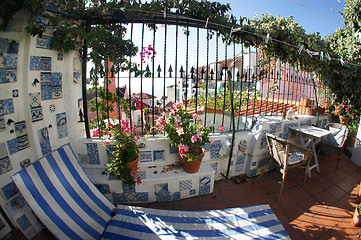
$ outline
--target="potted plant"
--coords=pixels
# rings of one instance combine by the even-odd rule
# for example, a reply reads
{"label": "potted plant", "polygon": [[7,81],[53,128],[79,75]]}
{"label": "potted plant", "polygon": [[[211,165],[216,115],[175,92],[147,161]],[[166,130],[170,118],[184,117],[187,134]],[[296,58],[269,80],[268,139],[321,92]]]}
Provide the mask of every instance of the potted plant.
{"label": "potted plant", "polygon": [[159,131],[165,130],[170,140],[171,145],[178,147],[178,153],[182,160],[184,170],[189,173],[193,173],[198,172],[202,159],[204,156],[204,150],[203,148],[204,144],[210,142],[209,137],[209,133],[213,130],[214,126],[209,127],[205,127],[200,119],[198,119],[198,115],[195,113],[191,114],[186,111],[184,107],[181,103],[175,103],[172,107],[169,117],[165,121],[164,118],[159,118],[156,124]]}
{"label": "potted plant", "polygon": [[354,118],[355,116],[355,110],[352,104],[351,105],[348,101],[344,101],[346,102],[343,102],[337,106],[336,105],[335,111],[335,115],[336,113],[339,115],[339,119],[341,124],[347,125],[347,124],[349,120]]}
{"label": "potted plant", "polygon": [[107,162],[106,167],[105,174],[109,174],[113,176],[116,176],[120,179],[132,189],[135,183],[140,184],[142,180],[139,178],[135,179],[136,172],[139,159],[139,150],[140,138],[133,133],[130,129],[128,121],[122,120],[120,124],[113,126],[109,123],[109,132],[111,133],[111,137],[114,141],[114,145],[112,145],[112,148],[108,147],[109,143],[108,142],[106,146],[112,157]]}

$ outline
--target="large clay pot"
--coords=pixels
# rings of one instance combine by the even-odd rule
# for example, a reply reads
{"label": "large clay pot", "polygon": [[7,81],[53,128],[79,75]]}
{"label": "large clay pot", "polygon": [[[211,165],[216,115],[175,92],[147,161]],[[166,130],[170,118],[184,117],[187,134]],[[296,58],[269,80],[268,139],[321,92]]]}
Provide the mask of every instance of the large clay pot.
{"label": "large clay pot", "polygon": [[192,146],[191,149],[192,147],[191,151],[195,151],[193,152],[200,154],[197,156],[199,156],[197,160],[190,161],[189,162],[187,157],[183,157],[181,156],[183,167],[184,171],[188,173],[197,173],[199,170],[201,163],[202,160],[204,156],[205,151],[202,147],[196,146]]}
{"label": "large clay pot", "polygon": [[137,159],[131,162],[127,163],[127,167],[131,168],[133,170],[137,171],[137,168],[139,160],[139,156],[138,155]]}

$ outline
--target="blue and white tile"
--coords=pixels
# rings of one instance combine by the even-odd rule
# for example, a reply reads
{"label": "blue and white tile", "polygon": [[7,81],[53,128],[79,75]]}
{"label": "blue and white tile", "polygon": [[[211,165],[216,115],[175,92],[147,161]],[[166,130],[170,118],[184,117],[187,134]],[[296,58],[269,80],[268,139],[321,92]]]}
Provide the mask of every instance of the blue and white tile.
{"label": "blue and white tile", "polygon": [[153,185],[155,186],[155,191],[157,194],[161,192],[167,192],[168,194],[168,183],[160,183],[162,184],[157,184]]}
{"label": "blue and white tile", "polygon": [[5,142],[1,142],[3,143],[0,143],[0,158],[3,158],[8,157],[8,151],[7,151]]}
{"label": "blue and white tile", "polygon": [[94,184],[97,188],[102,194],[110,194],[110,192],[111,194],[110,189],[108,184]]}
{"label": "blue and white tile", "polygon": [[14,125],[15,131],[15,133],[17,137],[22,136],[28,133],[27,132],[26,123],[24,119],[24,121],[20,121],[15,123]]}
{"label": "blue and white tile", "polygon": [[62,61],[63,59],[63,54],[60,53],[59,52],[57,57],[58,61]]}
{"label": "blue and white tile", "polygon": [[15,68],[16,70],[17,66],[18,58],[18,54],[16,53],[8,53],[6,56],[6,67],[9,68]]}
{"label": "blue and white tile", "polygon": [[51,57],[46,57],[42,56],[40,59],[40,70],[45,71],[51,71]]}
{"label": "blue and white tile", "polygon": [[38,36],[37,40],[36,45],[37,48],[50,49],[51,49],[50,45],[51,39],[51,37],[46,35],[42,35],[42,37]]}
{"label": "blue and white tile", "polygon": [[181,193],[179,192],[175,192],[172,194],[173,198],[172,196],[172,201],[176,201],[181,200]]}
{"label": "blue and white tile", "polygon": [[304,120],[306,121],[302,121],[301,120],[300,125],[311,125],[311,120]]}
{"label": "blue and white tile", "polygon": [[14,40],[9,40],[8,51],[6,52],[11,53],[18,53],[19,46],[19,42]]}
{"label": "blue and white tile", "polygon": [[4,117],[2,116],[0,116],[0,132],[3,131],[7,130],[6,129],[6,126]]}
{"label": "blue and white tile", "polygon": [[51,85],[54,86],[58,86],[62,85],[62,73],[58,72],[54,72],[53,74],[52,72],[52,81]]}
{"label": "blue and white tile", "polygon": [[9,171],[13,169],[12,165],[10,161],[10,158],[7,156],[3,158],[0,158],[0,175]]}
{"label": "blue and white tile", "polygon": [[201,177],[200,180],[199,185],[201,186],[205,186],[210,185],[211,181],[211,177],[209,176],[203,176],[205,177]]}
{"label": "blue and white tile", "polygon": [[67,125],[60,125],[62,126],[57,126],[57,128],[58,138],[60,139],[68,136],[68,132]]}
{"label": "blue and white tile", "polygon": [[210,145],[210,149],[211,151],[214,150],[220,150],[222,145],[222,141],[221,140],[217,140],[213,142],[214,143]]}
{"label": "blue and white tile", "polygon": [[80,81],[80,72],[74,72],[73,75],[73,83],[78,84]]}
{"label": "blue and white tile", "polygon": [[12,83],[17,82],[17,69],[6,69],[6,80],[8,83]]}
{"label": "blue and white tile", "polygon": [[49,139],[49,135],[47,127],[43,128],[38,130],[38,138],[40,143],[44,142],[48,142],[50,141]]}
{"label": "blue and white tile", "polygon": [[14,113],[14,109],[13,100],[14,99],[11,98],[7,99],[1,100],[2,114],[5,115],[9,114]]}
{"label": "blue and white tile", "polygon": [[86,143],[88,158],[89,165],[90,164],[100,164],[99,154],[98,149],[97,143]]}
{"label": "blue and white tile", "polygon": [[6,28],[6,32],[21,32],[22,28],[22,21],[19,19],[14,19],[14,18],[10,20]]}
{"label": "blue and white tile", "polygon": [[191,189],[193,190],[190,190],[189,194],[192,196],[196,194],[196,190],[195,189]]}
{"label": "blue and white tile", "polygon": [[210,143],[205,143],[203,147],[205,151],[205,152],[209,152],[210,150]]}
{"label": "blue and white tile", "polygon": [[8,200],[15,196],[15,195],[19,193],[19,191],[17,187],[14,182],[11,182],[9,183],[3,187],[1,188],[2,194],[6,201],[7,200]]}
{"label": "blue and white tile", "polygon": [[52,99],[52,88],[49,84],[49,86],[41,86],[41,100],[48,100]]}
{"label": "blue and white tile", "polygon": [[52,152],[52,148],[51,147],[50,142],[40,142],[40,146],[42,151],[43,156],[47,155],[47,154]]}
{"label": "blue and white tile", "polygon": [[293,126],[292,125],[292,123],[285,123],[284,126],[283,132],[288,132],[289,127]]}
{"label": "blue and white tile", "polygon": [[204,195],[209,194],[211,193],[210,189],[210,185],[205,185],[207,186],[200,186],[199,191],[199,195]]}
{"label": "blue and white tile", "polygon": [[169,145],[169,152],[170,154],[174,154],[178,153],[178,148],[175,146]]}
{"label": "blue and white tile", "polygon": [[8,83],[8,79],[6,77],[6,69],[4,68],[0,68],[0,84],[7,83]]}
{"label": "blue and white tile", "polygon": [[8,51],[9,43],[9,39],[4,38],[0,38],[0,53],[6,53]]}
{"label": "blue and white tile", "polygon": [[153,153],[153,157],[154,161],[161,160],[165,160],[164,154],[164,150],[154,150]]}
{"label": "blue and white tile", "polygon": [[135,192],[135,188],[134,187],[130,188],[128,185],[123,182],[122,183],[122,188],[123,192]]}
{"label": "blue and white tile", "polygon": [[31,108],[36,107],[42,106],[41,105],[41,96],[40,92],[36,92],[34,93],[29,93],[29,104]]}
{"label": "blue and white tile", "polygon": [[219,150],[210,150],[210,155],[211,159],[219,159],[220,157]]}
{"label": "blue and white tile", "polygon": [[13,88],[12,93],[13,98],[15,98],[19,97],[19,90],[18,89],[14,89]]}
{"label": "blue and white tile", "polygon": [[54,104],[50,104],[52,105],[49,105],[49,110],[50,112],[54,112],[56,110],[56,106]]}
{"label": "blue and white tile", "polygon": [[11,155],[19,151],[19,147],[17,138],[13,138],[15,139],[8,140],[7,143],[8,148],[9,152],[10,156]]}
{"label": "blue and white tile", "polygon": [[137,202],[149,202],[149,196],[148,192],[139,192],[135,194],[137,195],[136,196]]}
{"label": "blue and white tile", "polygon": [[30,159],[26,159],[20,162],[20,164],[21,168],[25,168],[29,166],[31,163]]}
{"label": "blue and white tile", "polygon": [[2,69],[6,69],[6,53],[0,53],[0,68]]}
{"label": "blue and white tile", "polygon": [[192,180],[190,179],[186,180],[181,180],[180,183],[180,190],[182,191],[187,190],[192,188]]}
{"label": "blue and white tile", "polygon": [[39,56],[30,56],[30,71],[40,71],[41,69],[40,65],[40,61],[41,57]]}
{"label": "blue and white tile", "polygon": [[32,122],[35,122],[43,120],[43,113],[42,106],[37,106],[39,107],[34,107],[30,110]]}
{"label": "blue and white tile", "polygon": [[51,86],[52,84],[52,74],[49,72],[41,72],[40,74],[40,78],[41,86],[46,86],[44,85]]}
{"label": "blue and white tile", "polygon": [[212,163],[210,164],[211,166],[215,171],[216,174],[218,170],[218,162],[214,162],[216,163]]}
{"label": "blue and white tile", "polygon": [[82,164],[89,164],[88,155],[86,154],[80,154],[78,155],[79,157],[79,162]]}
{"label": "blue and white tile", "polygon": [[26,216],[25,214],[23,215],[16,220],[16,221],[18,225],[22,231],[25,231],[32,226],[30,222]]}
{"label": "blue and white tile", "polygon": [[113,201],[111,201],[115,204],[125,203],[126,201],[125,195],[122,193],[112,193],[112,197]]}
{"label": "blue and white tile", "polygon": [[142,179],[142,180],[147,178],[146,175],[146,171],[140,171],[138,170],[135,176],[136,180],[138,178]]}
{"label": "blue and white tile", "polygon": [[29,147],[30,147],[30,143],[28,137],[28,136],[26,133],[25,135],[17,137],[18,144],[19,148],[19,151],[23,150]]}
{"label": "blue and white tile", "polygon": [[160,192],[158,193],[157,194],[157,202],[165,202],[172,201],[172,195],[168,192]]}
{"label": "blue and white tile", "polygon": [[140,151],[140,155],[139,156],[140,162],[152,162],[152,151]]}
{"label": "blue and white tile", "polygon": [[67,124],[66,113],[67,112],[64,112],[56,114],[56,118],[57,126],[62,126]]}
{"label": "blue and white tile", "polygon": [[12,200],[9,202],[9,206],[10,205],[12,209],[16,210],[19,209],[25,205],[25,202],[22,196],[21,195],[17,197],[16,197]]}
{"label": "blue and white tile", "polygon": [[51,89],[52,99],[58,99],[63,97],[62,90],[62,86],[52,86]]}

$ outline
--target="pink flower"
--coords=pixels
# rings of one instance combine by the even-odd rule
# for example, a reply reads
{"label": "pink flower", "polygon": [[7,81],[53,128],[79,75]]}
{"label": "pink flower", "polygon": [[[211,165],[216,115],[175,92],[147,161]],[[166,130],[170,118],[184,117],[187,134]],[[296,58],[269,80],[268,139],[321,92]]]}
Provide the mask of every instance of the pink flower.
{"label": "pink flower", "polygon": [[159,128],[159,126],[163,126],[164,124],[164,118],[159,118],[156,120],[156,124]]}
{"label": "pink flower", "polygon": [[219,128],[218,128],[221,132],[222,134],[224,130],[224,129],[222,125],[221,124]]}
{"label": "pink flower", "polygon": [[188,152],[189,150],[189,146],[185,145],[181,143],[178,145],[178,147],[179,153],[178,151],[179,155],[183,156],[185,152]]}
{"label": "pink flower", "polygon": [[141,178],[137,178],[136,182],[138,186],[139,185],[143,182],[142,181]]}
{"label": "pink flower", "polygon": [[99,129],[94,130],[92,132],[93,136],[98,136],[99,134]]}
{"label": "pink flower", "polygon": [[192,144],[193,143],[197,142],[198,139],[196,135],[193,135],[191,139]]}
{"label": "pink flower", "polygon": [[173,109],[170,110],[171,114],[171,115],[175,115],[175,110]]}
{"label": "pink flower", "polygon": [[182,127],[178,127],[176,131],[177,132],[179,136],[183,134],[184,134],[184,132]]}
{"label": "pink flower", "polygon": [[210,140],[210,144],[213,145],[214,144],[214,140]]}
{"label": "pink flower", "polygon": [[134,139],[136,141],[140,140],[140,137],[139,136],[135,136]]}
{"label": "pink flower", "polygon": [[196,120],[198,116],[196,113],[193,113],[192,116],[194,120]]}
{"label": "pink flower", "polygon": [[133,178],[136,174],[136,170],[132,170],[130,174]]}
{"label": "pink flower", "polygon": [[199,121],[198,124],[201,128],[203,125],[203,121]]}
{"label": "pink flower", "polygon": [[181,117],[179,115],[175,115],[174,118],[175,122],[180,122],[181,121]]}

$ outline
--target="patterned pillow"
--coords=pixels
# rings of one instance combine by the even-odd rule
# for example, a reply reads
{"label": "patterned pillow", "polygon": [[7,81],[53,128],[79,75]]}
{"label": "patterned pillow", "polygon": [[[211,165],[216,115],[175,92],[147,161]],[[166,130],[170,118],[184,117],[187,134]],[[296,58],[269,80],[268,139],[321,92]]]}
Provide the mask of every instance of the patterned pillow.
{"label": "patterned pillow", "polygon": [[292,165],[298,163],[302,161],[304,157],[304,154],[302,152],[296,151],[298,152],[294,152],[289,156],[288,161],[289,165]]}
{"label": "patterned pillow", "polygon": [[332,145],[334,145],[341,146],[341,145],[343,141],[346,129],[342,129],[334,128],[330,126],[329,129],[330,132],[331,130],[331,134],[328,135],[326,139],[326,142]]}

